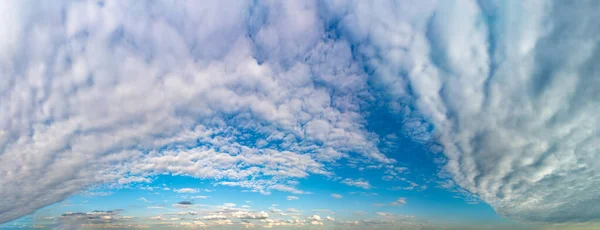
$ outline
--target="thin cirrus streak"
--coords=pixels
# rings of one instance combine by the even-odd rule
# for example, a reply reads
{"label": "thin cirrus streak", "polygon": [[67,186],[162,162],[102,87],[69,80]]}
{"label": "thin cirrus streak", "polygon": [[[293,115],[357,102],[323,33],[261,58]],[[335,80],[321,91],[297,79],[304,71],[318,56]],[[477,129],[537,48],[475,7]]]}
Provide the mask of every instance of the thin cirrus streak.
{"label": "thin cirrus streak", "polygon": [[[0,7],[3,39],[0,43],[0,198],[0,222],[7,222],[64,199],[93,185],[147,182],[150,176],[165,173],[217,180],[220,185],[241,187],[268,195],[272,190],[307,195],[294,181],[314,175],[335,179],[333,168],[339,160],[356,159],[362,162],[395,165],[399,160],[385,155],[377,145],[384,140],[368,129],[366,105],[383,98],[388,109],[404,122],[402,132],[419,142],[442,145],[445,159],[441,175],[493,207],[499,214],[517,220],[549,222],[594,221],[600,216],[599,196],[598,117],[600,80],[597,68],[599,31],[599,4],[594,1],[563,2],[553,1],[371,1],[207,2],[203,5],[185,1],[165,2],[84,1],[44,3],[17,1],[5,3]],[[359,178],[347,178],[339,182],[369,190],[372,184]]]}

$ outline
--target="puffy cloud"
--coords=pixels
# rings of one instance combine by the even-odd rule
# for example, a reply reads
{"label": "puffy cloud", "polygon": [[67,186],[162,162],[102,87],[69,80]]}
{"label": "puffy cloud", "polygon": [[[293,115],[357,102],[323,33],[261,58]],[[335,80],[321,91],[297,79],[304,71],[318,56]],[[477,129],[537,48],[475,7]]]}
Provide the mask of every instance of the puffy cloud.
{"label": "puffy cloud", "polygon": [[342,198],[343,196],[339,194],[331,194],[332,197],[338,199]]}
{"label": "puffy cloud", "polygon": [[310,220],[316,221],[320,221],[322,220],[320,216],[318,215],[314,215],[310,217],[307,218]]}
{"label": "puffy cloud", "polygon": [[235,212],[231,215],[235,218],[244,219],[265,219],[269,217],[268,213],[262,211],[260,212],[251,212],[237,211],[239,212]]}
{"label": "puffy cloud", "polygon": [[327,215],[326,220],[330,221],[334,221],[336,220],[332,217],[328,216]]}
{"label": "puffy cloud", "polygon": [[311,221],[310,224],[313,225],[323,225],[323,222],[319,221]]}
{"label": "puffy cloud", "polygon": [[203,219],[208,220],[222,220],[227,219],[227,215],[226,217],[223,213],[217,213],[219,214],[215,214],[207,215],[203,216]]}
{"label": "puffy cloud", "polygon": [[105,0],[101,5],[91,1],[39,3],[16,1],[1,6],[3,20],[0,65],[0,102],[0,148],[0,197],[0,222],[6,222],[63,199],[90,186],[106,183],[122,184],[148,182],[148,175],[167,173],[243,183],[250,176],[268,181],[277,178],[270,186],[252,189],[266,193],[271,189],[300,193],[285,178],[305,178],[310,174],[331,175],[322,164],[346,157],[358,157],[370,161],[392,163],[377,148],[377,136],[367,130],[359,106],[371,94],[366,88],[367,76],[353,59],[350,45],[345,39],[335,40],[328,38],[315,1],[274,2],[266,3],[243,1],[226,3],[214,1],[203,4],[163,1],[136,3]]}
{"label": "puffy cloud", "polygon": [[356,180],[349,178],[347,178],[343,180],[342,183],[350,186],[359,187],[365,189],[370,189],[371,187],[370,183],[364,179],[356,179]]}
{"label": "puffy cloud", "polygon": [[314,215],[306,218],[310,221],[311,226],[312,225],[323,225],[322,218],[318,215]]}
{"label": "puffy cloud", "polygon": [[292,220],[280,220],[268,219],[264,219],[259,221],[265,224],[262,226],[265,228],[272,228],[276,226],[303,226],[307,223],[305,222],[307,221],[298,219]]}
{"label": "puffy cloud", "polygon": [[[378,150],[379,137],[367,130],[361,107],[370,98],[381,96],[403,125],[400,130],[418,142],[441,145],[446,158],[443,176],[451,178],[461,188],[493,206],[497,212],[514,219],[558,222],[595,220],[600,214],[597,189],[600,185],[598,147],[599,137],[598,51],[600,6],[591,0],[572,3],[544,1],[439,1],[371,2],[367,8],[362,1],[293,1],[262,3],[250,1],[193,3],[105,1],[102,5],[91,1],[67,3],[63,1],[44,2],[14,1],[1,5],[0,52],[0,153],[0,222],[12,220],[95,185],[105,183],[120,184],[149,182],[149,175],[164,173],[214,179],[264,193],[277,190],[301,194],[291,181],[314,174],[332,176],[326,164],[342,158],[359,157],[363,160],[388,164],[394,162]],[[343,183],[369,189],[369,182],[346,179]],[[331,39],[323,25],[331,25],[340,39]],[[387,179],[397,178],[394,170]]]}
{"label": "puffy cloud", "polygon": [[195,220],[197,221],[185,222],[181,222],[180,221],[179,226],[172,226],[175,227],[192,228],[203,228],[208,226],[204,223],[205,222]]}

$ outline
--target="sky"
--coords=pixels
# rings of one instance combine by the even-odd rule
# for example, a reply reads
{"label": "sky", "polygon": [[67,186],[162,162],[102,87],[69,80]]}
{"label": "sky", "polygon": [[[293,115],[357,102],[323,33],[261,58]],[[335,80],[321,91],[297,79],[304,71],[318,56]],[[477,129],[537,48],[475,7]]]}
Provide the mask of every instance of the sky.
{"label": "sky", "polygon": [[436,229],[600,229],[600,97],[600,1],[505,0],[393,1],[332,0],[274,1],[178,1],[62,1],[0,1],[0,197],[0,229],[385,229],[431,230]]}

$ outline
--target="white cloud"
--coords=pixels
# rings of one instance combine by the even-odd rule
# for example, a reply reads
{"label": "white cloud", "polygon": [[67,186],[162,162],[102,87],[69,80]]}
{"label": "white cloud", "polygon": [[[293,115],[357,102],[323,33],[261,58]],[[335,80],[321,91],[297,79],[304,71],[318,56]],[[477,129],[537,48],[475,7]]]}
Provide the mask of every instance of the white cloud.
{"label": "white cloud", "polygon": [[320,221],[323,219],[318,215],[314,215],[310,217],[308,217],[309,220],[316,221]]}
{"label": "white cloud", "polygon": [[295,196],[287,196],[287,200],[298,200],[299,198]]}
{"label": "white cloud", "polygon": [[228,208],[234,207],[237,205],[233,203],[224,203],[223,206],[226,207],[230,207]]}
{"label": "white cloud", "polygon": [[342,183],[350,186],[359,187],[365,189],[370,189],[371,187],[370,183],[364,179],[356,179],[356,180],[349,178],[347,178],[343,180]]}
{"label": "white cloud", "polygon": [[391,213],[383,212],[376,212],[377,215],[380,216],[388,218],[390,217],[394,217],[395,215]]}
{"label": "white cloud", "polygon": [[195,188],[182,188],[180,189],[174,189],[173,191],[177,193],[199,193],[199,189]]}
{"label": "white cloud", "polygon": [[[375,70],[374,83],[391,101],[389,107],[396,109],[405,126],[404,131],[414,139],[426,143],[437,142],[443,146],[443,153],[447,159],[444,176],[452,178],[458,185],[491,205],[499,213],[513,219],[556,222],[597,220],[600,213],[596,189],[600,186],[598,148],[599,137],[598,94],[600,69],[596,68],[598,56],[599,30],[590,29],[599,20],[597,12],[600,6],[587,2],[568,4],[558,1],[511,1],[501,4],[491,1],[465,1],[460,3],[448,1],[423,1],[392,4],[377,2],[358,12],[352,10],[360,7],[360,1],[344,8],[342,3],[328,2],[328,6],[343,19],[332,16],[359,46],[371,69]],[[416,102],[409,106],[406,101]]]}
{"label": "white cloud", "polygon": [[339,194],[331,194],[332,197],[338,199],[342,198],[343,196]]}
{"label": "white cloud", "polygon": [[311,221],[311,223],[310,221],[311,225],[323,225],[323,222],[319,221]]}
{"label": "white cloud", "polygon": [[244,219],[265,219],[269,217],[268,213],[262,211],[260,212],[251,212],[237,211],[239,212],[235,212],[231,215],[235,218]]}
{"label": "white cloud", "polygon": [[285,212],[292,213],[298,213],[302,212],[294,208],[289,208],[285,210],[287,211]]}
{"label": "white cloud", "polygon": [[332,217],[328,216],[327,215],[326,220],[330,221],[334,221],[336,220]]}
{"label": "white cloud", "polygon": [[323,225],[323,219],[318,215],[314,215],[306,218],[310,221],[311,226],[312,225]]}
{"label": "white cloud", "polygon": [[214,220],[221,219],[219,220],[227,219],[227,215],[226,217],[223,213],[218,213],[220,214],[215,214],[207,215],[203,216],[203,219],[208,220]]}
{"label": "white cloud", "polygon": [[398,198],[397,200],[390,203],[390,206],[402,206],[406,204],[406,198],[402,197],[403,198]]}
{"label": "white cloud", "polygon": [[[598,151],[599,134],[598,55],[598,6],[590,2],[517,1],[498,4],[481,1],[452,1],[374,2],[365,8],[360,1],[254,3],[250,1],[193,3],[107,1],[100,5],[90,1],[45,4],[17,1],[0,5],[1,33],[0,52],[0,147],[0,223],[18,218],[97,184],[145,183],[152,174],[175,174],[222,180],[267,194],[271,189],[301,194],[291,181],[314,174],[332,176],[326,164],[341,158],[360,157],[368,161],[387,164],[394,162],[378,150],[379,137],[368,131],[360,106],[375,92],[383,92],[391,108],[403,122],[402,132],[423,143],[440,142],[447,160],[442,176],[449,176],[457,185],[493,206],[498,213],[516,219],[557,222],[594,220],[600,213],[597,196],[600,185]],[[329,40],[323,25],[334,20],[344,39]],[[239,134],[248,131],[257,138],[256,143],[242,142]],[[369,182],[348,179],[348,185],[370,188]],[[374,71],[370,80],[363,70],[364,64]],[[261,175],[261,182],[248,182],[246,178]],[[360,57],[368,63],[356,63],[353,52]]]}
{"label": "white cloud", "polygon": [[[163,1],[136,3],[120,1],[64,3],[60,0],[50,5],[19,2],[3,4],[0,10],[3,19],[0,66],[4,78],[0,83],[0,147],[0,175],[8,175],[0,181],[0,222],[6,222],[63,199],[86,187],[106,183],[122,184],[148,182],[148,175],[167,173],[238,182],[243,182],[250,176],[261,175],[266,180],[276,179],[271,186],[261,188],[267,194],[269,189],[303,193],[281,178],[304,178],[311,174],[331,175],[322,164],[352,155],[377,162],[392,163],[376,148],[378,137],[365,129],[365,119],[361,116],[359,104],[371,94],[365,87],[367,79],[360,64],[354,63],[350,46],[345,40],[333,41],[325,36],[316,2],[253,3],[248,0],[225,4],[218,1],[203,4]],[[240,143],[240,133],[257,136],[256,143]],[[252,10],[266,7],[272,10]],[[17,195],[14,191],[29,191]]]}

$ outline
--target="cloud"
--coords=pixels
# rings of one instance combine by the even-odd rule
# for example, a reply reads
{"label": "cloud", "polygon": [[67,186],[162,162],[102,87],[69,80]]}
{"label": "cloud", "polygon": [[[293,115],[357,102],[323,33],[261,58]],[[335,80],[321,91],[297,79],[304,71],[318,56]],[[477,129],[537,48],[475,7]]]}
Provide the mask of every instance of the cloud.
{"label": "cloud", "polygon": [[350,186],[359,187],[365,189],[369,189],[372,187],[369,182],[364,179],[359,179],[355,180],[350,178],[347,178],[343,180],[342,183]]}
{"label": "cloud", "polygon": [[260,211],[260,212],[237,210],[227,207],[223,207],[219,208],[208,214],[203,216],[203,220],[229,220],[233,219],[248,220],[257,219],[257,220],[270,218],[268,212]]}
{"label": "cloud", "polygon": [[343,196],[339,194],[331,194],[332,197],[338,199],[342,198]]}
{"label": "cloud", "polygon": [[390,217],[394,217],[395,215],[391,213],[383,212],[376,212],[377,215],[380,216],[388,218]]}
{"label": "cloud", "polygon": [[402,206],[406,204],[406,198],[402,197],[394,201],[389,203],[390,204],[380,203],[376,203],[372,205],[374,206],[380,207],[389,206]]}
{"label": "cloud", "polygon": [[199,189],[195,188],[182,188],[180,189],[174,189],[173,191],[177,193],[199,193]]}
{"label": "cloud", "polygon": [[128,229],[137,228],[146,228],[149,226],[143,224],[133,223],[132,221],[135,217],[126,216],[122,216],[121,213],[124,210],[111,210],[105,211],[98,210],[90,212],[66,212],[61,215],[58,219],[58,226],[55,227],[58,229],[71,229],[94,228],[130,228]]}
{"label": "cloud", "polygon": [[178,204],[183,205],[190,205],[193,203],[190,201],[180,201],[182,202],[178,202]]}
{"label": "cloud", "polygon": [[[6,175],[0,182],[0,222],[6,222],[63,199],[91,186],[102,184],[148,183],[152,174],[172,174],[242,183],[251,177],[271,181],[271,185],[251,189],[268,193],[272,189],[301,194],[290,181],[313,174],[331,176],[325,164],[344,158],[358,158],[372,162],[394,162],[377,149],[378,137],[366,129],[366,120],[361,116],[360,106],[371,94],[365,86],[368,79],[361,64],[354,61],[349,41],[327,38],[316,1],[268,3],[244,1],[227,4],[216,1],[200,5],[181,2],[163,1],[136,3],[118,1],[92,2],[54,2],[50,5],[19,1],[2,5],[2,30],[0,69],[3,79],[0,84],[0,122],[0,175]],[[252,135],[254,142],[245,141]]]}
{"label": "cloud", "polygon": [[287,211],[285,212],[290,213],[298,213],[302,212],[294,208],[289,208],[285,210]]}
{"label": "cloud", "polygon": [[323,225],[322,219],[323,220],[319,215],[314,215],[306,218],[310,221],[311,226],[312,225]]}
{"label": "cloud", "polygon": [[235,207],[237,205],[233,203],[224,203],[223,206],[229,208]]}
{"label": "cloud", "polygon": [[258,180],[240,181],[224,181],[215,183],[216,185],[231,186],[236,186],[244,188],[249,188],[253,189],[248,191],[257,192],[265,195],[269,195],[271,190],[275,190],[297,194],[311,194],[311,192],[304,191],[293,187],[295,184],[295,182],[288,180],[262,180]]}
{"label": "cloud", "polygon": [[336,2],[326,4],[335,15],[330,17],[343,32],[348,35],[374,73],[373,82],[389,101],[388,105],[404,125],[401,130],[413,139],[436,147],[433,141],[441,145],[445,159],[443,177],[451,178],[460,187],[489,204],[500,214],[513,219],[529,221],[560,222],[597,220],[600,215],[597,192],[599,186],[598,135],[598,88],[600,84],[596,77],[600,70],[595,67],[598,57],[599,30],[589,28],[599,20],[596,12],[600,6],[591,2],[566,3],[543,1],[516,1],[499,4],[493,1],[438,2],[423,1],[394,4],[378,2],[359,12],[352,11],[360,6],[359,1],[348,5]]}
{"label": "cloud", "polygon": [[268,213],[262,211],[260,212],[248,212],[238,211],[240,212],[235,212],[232,214],[234,218],[245,219],[265,219],[269,217]]}
{"label": "cloud", "polygon": [[335,214],[335,212],[331,210],[327,209],[313,209],[312,212],[322,212],[331,214]]}
{"label": "cloud", "polygon": [[266,228],[272,228],[276,226],[303,226],[307,223],[305,222],[307,221],[299,219],[291,220],[280,220],[268,219],[264,219],[259,221],[264,224],[263,227]]}
{"label": "cloud", "polygon": [[287,196],[287,200],[298,200],[299,198],[295,196]]}
{"label": "cloud", "polygon": [[226,216],[221,213],[217,214],[206,215],[202,218],[205,220],[223,220],[227,219],[227,216]]}
{"label": "cloud", "polygon": [[336,220],[332,217],[328,216],[327,215],[326,220],[330,221],[334,221]]}
{"label": "cloud", "polygon": [[390,206],[402,206],[406,204],[406,198],[402,197],[403,198],[398,198],[397,200],[390,203]]}
{"label": "cloud", "polygon": [[[332,176],[331,163],[343,158],[359,158],[370,163],[394,163],[377,148],[380,138],[369,130],[362,106],[379,97],[401,122],[400,133],[443,153],[444,171],[439,175],[452,180],[466,193],[473,194],[506,217],[531,221],[560,222],[597,220],[600,212],[597,189],[600,185],[598,153],[599,119],[598,43],[600,30],[595,30],[600,6],[591,2],[512,1],[500,4],[489,1],[467,1],[374,2],[365,8],[360,1],[310,1],[262,3],[250,1],[195,3],[160,1],[137,3],[118,1],[39,4],[26,1],[16,1],[0,5],[2,23],[0,49],[0,155],[0,223],[13,220],[98,184],[120,185],[149,182],[152,175],[171,174],[218,180],[266,194],[273,190],[302,194],[292,181],[312,175]],[[370,188],[369,182],[346,179],[347,185]],[[392,171],[386,179],[398,178]]]}

